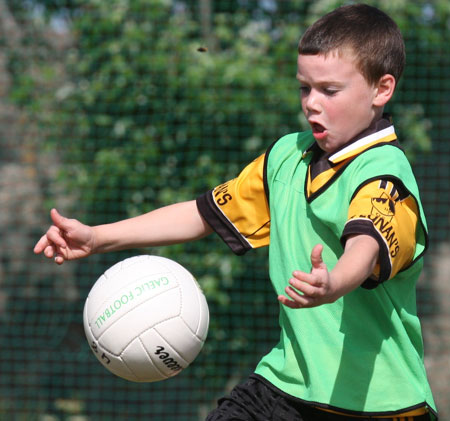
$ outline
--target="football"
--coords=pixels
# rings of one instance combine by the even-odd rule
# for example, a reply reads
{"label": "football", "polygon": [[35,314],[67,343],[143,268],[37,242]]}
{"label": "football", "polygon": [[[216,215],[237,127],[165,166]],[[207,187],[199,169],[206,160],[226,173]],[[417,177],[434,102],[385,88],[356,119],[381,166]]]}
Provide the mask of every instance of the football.
{"label": "football", "polygon": [[190,272],[175,261],[159,256],[142,255],[126,259],[116,264],[104,272],[94,284],[85,302],[83,317],[85,334],[95,356],[109,371],[126,380],[138,382],[155,382],[175,376],[193,362],[202,348],[207,335],[209,323],[209,311],[206,299],[196,280]]}

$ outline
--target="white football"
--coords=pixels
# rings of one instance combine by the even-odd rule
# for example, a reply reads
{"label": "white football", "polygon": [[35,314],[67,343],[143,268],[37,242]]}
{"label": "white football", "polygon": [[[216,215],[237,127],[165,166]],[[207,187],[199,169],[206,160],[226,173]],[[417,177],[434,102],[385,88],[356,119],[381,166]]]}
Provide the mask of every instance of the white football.
{"label": "white football", "polygon": [[129,258],[117,263],[100,276],[92,288],[85,302],[83,318],[85,332],[90,346],[96,357],[109,371],[122,378],[137,382],[154,382],[169,378],[181,372],[196,358],[202,348],[207,335],[209,323],[209,312],[207,302],[197,282],[190,272],[179,264],[169,259],[157,256],[143,255]]}

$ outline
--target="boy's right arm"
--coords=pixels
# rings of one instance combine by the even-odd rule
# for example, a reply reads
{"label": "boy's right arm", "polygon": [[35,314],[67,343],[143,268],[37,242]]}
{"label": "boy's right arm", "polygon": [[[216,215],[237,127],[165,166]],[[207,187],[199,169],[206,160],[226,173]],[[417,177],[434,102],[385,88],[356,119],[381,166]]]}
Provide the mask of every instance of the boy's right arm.
{"label": "boy's right arm", "polygon": [[49,258],[53,258],[57,264],[61,264],[66,260],[73,260],[95,254],[134,248],[175,244],[199,239],[213,232],[199,212],[195,200],[170,205],[136,217],[109,224],[94,226],[88,226],[74,219],[69,219],[62,216],[54,209],[50,212],[53,224],[37,243],[33,251],[37,254],[42,253]]}

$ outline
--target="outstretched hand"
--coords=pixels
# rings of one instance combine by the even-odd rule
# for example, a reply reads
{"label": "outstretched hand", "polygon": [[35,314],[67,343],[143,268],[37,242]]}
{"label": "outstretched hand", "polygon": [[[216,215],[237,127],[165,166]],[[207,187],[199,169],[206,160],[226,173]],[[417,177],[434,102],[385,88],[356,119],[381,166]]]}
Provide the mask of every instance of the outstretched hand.
{"label": "outstretched hand", "polygon": [[93,228],[83,224],[77,220],[66,218],[59,214],[56,209],[51,209],[51,218],[53,223],[47,231],[36,244],[33,252],[37,254],[42,253],[48,258],[53,259],[58,264],[62,264],[66,260],[71,260],[85,257],[92,254],[94,246],[94,235]]}
{"label": "outstretched hand", "polygon": [[293,271],[293,278],[289,279],[289,284],[285,290],[288,297],[284,295],[279,295],[278,300],[283,304],[290,308],[296,309],[303,308],[309,308],[328,303],[334,302],[336,298],[330,275],[326,265],[322,259],[323,246],[319,244],[312,249],[310,260],[312,267],[310,273],[298,271]]}
{"label": "outstretched hand", "polygon": [[356,234],[346,238],[344,251],[332,270],[328,271],[326,264],[322,260],[323,246],[319,244],[314,247],[311,253],[311,272],[307,273],[295,270],[285,290],[287,296],[279,295],[278,300],[287,307],[295,309],[315,307],[320,305],[334,302],[341,297],[357,288],[369,277],[373,275],[379,254],[379,246],[377,240],[370,235]]}

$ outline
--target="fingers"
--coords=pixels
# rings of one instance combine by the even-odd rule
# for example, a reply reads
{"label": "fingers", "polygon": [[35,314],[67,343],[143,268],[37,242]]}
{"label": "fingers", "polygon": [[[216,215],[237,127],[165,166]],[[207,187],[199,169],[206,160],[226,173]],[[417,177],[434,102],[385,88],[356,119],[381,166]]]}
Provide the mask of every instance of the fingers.
{"label": "fingers", "polygon": [[48,230],[46,234],[42,236],[36,244],[33,250],[35,254],[43,253],[45,257],[54,259],[57,264],[61,264],[64,262],[65,258],[67,244],[64,238],[63,229],[67,224],[67,219],[63,217],[53,208],[51,212],[51,217],[54,224]]}
{"label": "fingers", "polygon": [[58,254],[56,254],[54,258],[55,263],[59,265],[63,264],[65,260],[63,256]]}
{"label": "fingers", "polygon": [[330,284],[330,278],[327,267],[322,258],[323,246],[318,243],[312,250],[310,258],[312,267],[310,273],[299,271],[294,271],[288,285],[285,289],[286,296],[281,295],[277,298],[280,302],[290,308],[309,308],[333,301],[333,297],[331,293]]}
{"label": "fingers", "polygon": [[66,259],[66,248],[59,246],[53,242],[49,241],[47,234],[40,239],[34,248],[34,253],[37,254],[43,253],[44,256],[50,259],[54,259],[57,264],[62,264]]}
{"label": "fingers", "polygon": [[285,290],[286,294],[291,298],[289,298],[283,295],[278,295],[278,300],[284,305],[290,308],[295,309],[305,308],[309,308],[314,306],[314,298],[310,297],[300,294],[292,288],[288,287]]}
{"label": "fingers", "polygon": [[51,217],[54,224],[48,230],[46,234],[42,236],[36,244],[34,248],[34,253],[40,253],[49,245],[53,243],[58,246],[63,248],[67,246],[67,245],[62,233],[65,226],[67,226],[66,218],[62,217],[55,209],[51,209]]}
{"label": "fingers", "polygon": [[36,244],[33,250],[35,254],[38,254],[44,251],[45,249],[48,245],[49,245],[46,234],[45,236],[44,234]]}
{"label": "fingers", "polygon": [[53,244],[48,241],[47,235],[43,235],[34,248],[34,253],[37,254],[43,253],[46,258],[53,259],[60,266],[66,259],[66,252],[65,248],[59,247]]}
{"label": "fingers", "polygon": [[67,244],[64,238],[64,234],[62,230],[56,226],[52,225],[49,229],[46,234],[47,239],[51,245],[52,243],[58,247],[65,248],[67,247]]}
{"label": "fingers", "polygon": [[284,295],[280,295],[277,297],[279,302],[288,307],[294,309],[298,309],[302,307],[302,306],[295,301],[289,299],[285,296]]}
{"label": "fingers", "polygon": [[296,271],[293,273],[294,277],[289,280],[290,287],[295,289],[304,295],[315,297],[319,296],[323,286],[322,280],[316,276]]}
{"label": "fingers", "polygon": [[277,298],[280,302],[288,307],[297,309],[300,308],[309,308],[319,304],[324,296],[324,292],[320,281],[317,277],[301,272],[297,271],[293,274],[302,279],[292,278],[289,280],[289,284],[285,289],[286,296],[281,295]]}
{"label": "fingers", "polygon": [[43,252],[44,256],[46,256],[48,258],[53,258],[56,253],[56,248],[52,245],[48,244],[50,245],[46,246]]}

